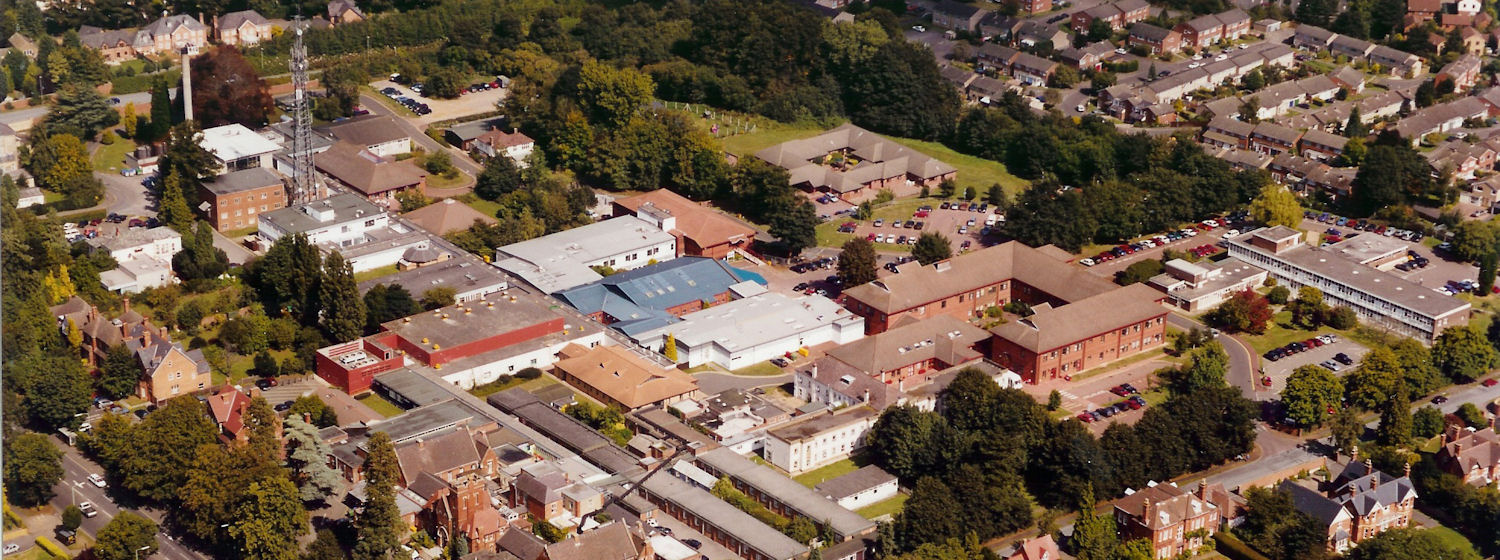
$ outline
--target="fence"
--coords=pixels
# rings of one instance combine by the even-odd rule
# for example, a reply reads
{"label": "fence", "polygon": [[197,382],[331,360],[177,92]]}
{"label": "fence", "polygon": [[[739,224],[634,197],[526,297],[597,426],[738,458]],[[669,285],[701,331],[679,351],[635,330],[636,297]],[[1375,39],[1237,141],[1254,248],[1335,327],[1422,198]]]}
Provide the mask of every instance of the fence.
{"label": "fence", "polygon": [[716,138],[724,138],[753,132],[757,130],[756,118],[746,115],[723,112],[707,105],[668,101],[662,101],[662,106],[667,109],[687,112],[702,117],[710,122],[709,132]]}

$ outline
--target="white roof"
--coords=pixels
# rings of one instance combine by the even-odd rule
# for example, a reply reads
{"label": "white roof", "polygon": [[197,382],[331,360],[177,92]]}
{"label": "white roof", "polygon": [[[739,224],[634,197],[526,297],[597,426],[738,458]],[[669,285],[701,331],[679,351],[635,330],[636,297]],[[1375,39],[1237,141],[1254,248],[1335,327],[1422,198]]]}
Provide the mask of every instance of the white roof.
{"label": "white roof", "polygon": [[665,560],[685,560],[698,555],[698,553],[675,538],[663,535],[655,535],[649,538],[653,550],[658,558]]}
{"label": "white roof", "polygon": [[828,298],[815,295],[794,299],[779,293],[767,292],[757,296],[737,300],[685,315],[680,322],[638,335],[637,340],[649,340],[672,332],[678,343],[693,347],[712,342],[732,352],[769,343],[841,321],[862,322],[861,318],[852,314]]}
{"label": "white roof", "polygon": [[214,154],[221,161],[232,161],[252,156],[275,152],[280,149],[278,145],[240,124],[231,124],[204,130],[202,140],[200,145]]}
{"label": "white roof", "polygon": [[[497,251],[496,265],[520,276],[540,289],[553,293],[599,280],[600,276],[588,268],[588,264],[658,245],[675,241],[675,237],[649,222],[634,216],[622,216],[501,247]],[[674,257],[675,253],[654,257],[659,261],[669,260]]]}

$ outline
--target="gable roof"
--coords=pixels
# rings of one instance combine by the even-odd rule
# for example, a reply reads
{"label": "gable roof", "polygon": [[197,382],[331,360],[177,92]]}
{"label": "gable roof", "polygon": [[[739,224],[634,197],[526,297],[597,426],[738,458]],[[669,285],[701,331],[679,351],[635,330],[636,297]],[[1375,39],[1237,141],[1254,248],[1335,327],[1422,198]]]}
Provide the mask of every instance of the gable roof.
{"label": "gable roof", "polygon": [[1019,346],[1035,352],[1047,351],[1088,338],[1104,331],[1140,322],[1167,313],[1166,309],[1158,303],[1161,293],[1145,284],[1134,284],[1069,303],[1060,307],[1038,310],[1032,316],[1000,325],[990,330],[995,335]]}
{"label": "gable roof", "polygon": [[875,465],[867,465],[857,470],[823,482],[815,486],[815,490],[836,501],[897,480],[895,476]]}
{"label": "gable roof", "polygon": [[438,475],[478,462],[480,458],[472,436],[467,428],[455,427],[437,434],[414,438],[397,444],[395,451],[404,480],[414,481],[420,473],[428,473]]}
{"label": "gable roof", "polygon": [[1117,288],[1116,284],[1018,242],[1012,241],[925,266],[910,263],[900,268],[900,273],[844,290],[846,296],[887,314],[903,311],[961,293],[1009,279],[1017,280],[1065,301],[1074,301]]}
{"label": "gable roof", "polygon": [[1116,508],[1153,530],[1165,528],[1202,515],[1212,509],[1216,509],[1214,505],[1200,499],[1195,495],[1169,483],[1164,483],[1142,489],[1117,501]]}
{"label": "gable roof", "polygon": [[1143,22],[1136,22],[1130,28],[1129,33],[1131,37],[1138,37],[1145,40],[1155,42],[1162,42],[1176,32],[1171,30]]}
{"label": "gable roof", "polygon": [[314,163],[317,168],[366,195],[373,195],[418,184],[425,179],[427,173],[410,162],[387,160],[366,151],[362,146],[346,142],[339,142],[328,150],[314,155]]}
{"label": "gable roof", "polygon": [[502,534],[496,543],[497,549],[510,553],[520,560],[538,560],[546,551],[547,543],[530,532],[516,527],[512,527]]}
{"label": "gable roof", "polygon": [[989,333],[962,320],[946,315],[940,315],[910,323],[827,350],[827,356],[846,363],[869,376],[933,359],[954,366],[983,356],[972,348],[988,339]]}
{"label": "gable roof", "polygon": [[581,534],[572,535],[560,542],[546,545],[545,550],[548,560],[629,560],[639,556],[644,541],[637,532],[629,530],[623,522],[615,522]]}
{"label": "gable roof", "polygon": [[484,214],[466,204],[460,203],[456,199],[449,198],[404,214],[403,217],[430,232],[440,235],[446,235],[451,232],[465,230],[473,226],[475,220],[490,225],[499,223],[496,218]]}
{"label": "gable roof", "polygon": [[257,26],[265,26],[270,25],[270,21],[254,10],[244,10],[225,14],[219,18],[216,23],[217,30],[230,30],[235,29],[247,23]]}
{"label": "gable roof", "polygon": [[[839,192],[855,191],[871,181],[909,175],[927,180],[957,171],[953,166],[849,123],[813,137],[788,141],[757,152],[756,157],[788,170],[790,184],[809,183],[816,187],[826,187]],[[861,159],[859,163],[845,170],[837,170],[811,161],[838,150],[848,150]]]}
{"label": "gable roof", "polygon": [[692,201],[668,189],[661,188],[635,196],[614,201],[615,204],[634,212],[639,212],[641,208],[648,205],[667,212],[675,218],[674,230],[700,247],[709,247],[737,241],[747,241],[757,235],[755,229],[730,217]]}
{"label": "gable roof", "polygon": [[369,114],[326,125],[320,129],[341,141],[366,146],[371,146],[410,138],[409,134],[405,132],[392,116]]}

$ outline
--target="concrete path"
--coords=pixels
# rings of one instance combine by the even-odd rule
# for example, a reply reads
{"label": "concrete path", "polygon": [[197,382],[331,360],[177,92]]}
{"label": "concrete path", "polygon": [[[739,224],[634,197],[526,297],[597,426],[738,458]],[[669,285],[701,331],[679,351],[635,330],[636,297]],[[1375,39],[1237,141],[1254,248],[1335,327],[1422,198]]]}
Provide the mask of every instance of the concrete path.
{"label": "concrete path", "polygon": [[717,394],[730,389],[748,390],[758,387],[790,383],[794,380],[791,374],[767,376],[742,376],[721,372],[706,372],[693,375],[698,381],[701,390],[706,394]]}

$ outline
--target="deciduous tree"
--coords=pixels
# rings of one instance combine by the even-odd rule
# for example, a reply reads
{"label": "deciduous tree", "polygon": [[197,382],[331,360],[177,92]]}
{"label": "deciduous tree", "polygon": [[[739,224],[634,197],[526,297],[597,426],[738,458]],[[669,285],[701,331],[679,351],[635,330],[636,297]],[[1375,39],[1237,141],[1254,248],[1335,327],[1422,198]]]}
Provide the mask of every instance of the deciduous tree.
{"label": "deciduous tree", "polygon": [[927,232],[920,235],[912,249],[912,256],[923,265],[928,265],[949,258],[952,253],[951,242],[944,236],[938,233]]}
{"label": "deciduous tree", "polygon": [[270,478],[251,484],[247,490],[245,499],[236,510],[236,519],[229,528],[230,535],[237,541],[248,560],[296,560],[300,549],[298,538],[308,531],[308,515],[299,498],[297,488],[286,478]]}
{"label": "deciduous tree", "polygon": [[1468,326],[1447,328],[1439,336],[1432,348],[1433,363],[1451,380],[1457,382],[1468,382],[1481,376],[1500,363],[1500,355],[1476,328]]}
{"label": "deciduous tree", "polygon": [[1371,538],[1360,542],[1347,556],[1350,560],[1478,560],[1481,556],[1476,552],[1471,544],[1460,539],[1451,539],[1441,536],[1432,529],[1400,527],[1387,530]]}
{"label": "deciduous tree", "polygon": [[1286,407],[1288,418],[1300,426],[1309,428],[1321,425],[1329,416],[1331,410],[1336,410],[1342,400],[1344,392],[1343,385],[1340,379],[1327,369],[1316,365],[1305,365],[1295,369],[1289,377],[1281,394],[1282,400]]}
{"label": "deciduous tree", "polygon": [[1302,219],[1302,210],[1299,200],[1284,186],[1274,183],[1270,183],[1263,187],[1259,196],[1251,203],[1250,210],[1251,216],[1258,222],[1269,227],[1278,225],[1293,228],[1297,228]]}
{"label": "deciduous tree", "polygon": [[1113,515],[1099,515],[1096,511],[1093,489],[1091,485],[1080,498],[1078,517],[1074,525],[1074,556],[1080,560],[1109,560],[1118,542]]}
{"label": "deciduous tree", "polygon": [[96,383],[99,392],[110,399],[119,399],[127,397],[138,387],[142,371],[140,363],[134,354],[122,343],[109,348],[101,368],[101,372]]}
{"label": "deciduous tree", "polygon": [[35,507],[44,504],[54,495],[53,487],[60,482],[64,473],[61,463],[62,452],[44,435],[32,432],[26,432],[7,441],[5,446],[4,485],[7,499],[22,507]]}
{"label": "deciduous tree", "polygon": [[876,257],[873,244],[862,238],[857,237],[845,243],[842,247],[838,262],[838,274],[845,288],[853,287],[872,281],[877,278]]}
{"label": "deciduous tree", "polygon": [[816,245],[816,227],[819,222],[816,212],[811,203],[804,201],[792,206],[784,212],[773,214],[770,221],[769,233],[779,239],[790,255],[800,254],[802,250]]}
{"label": "deciduous tree", "polygon": [[1273,315],[1269,302],[1265,297],[1250,289],[1246,289],[1227,299],[1211,312],[1209,319],[1216,325],[1229,331],[1256,334],[1264,333]]}
{"label": "deciduous tree", "polygon": [[267,124],[269,116],[274,113],[274,106],[265,81],[258,75],[253,66],[234,46],[218,46],[191,60],[194,117],[206,127],[214,127],[229,124],[240,124],[255,129]]}
{"label": "deciduous tree", "polygon": [[155,538],[158,528],[156,523],[129,510],[123,510],[98,531],[93,549],[94,556],[100,560],[134,560],[148,558],[158,551]]}

